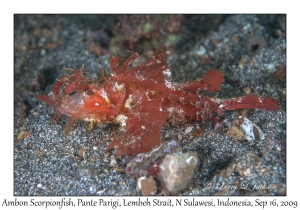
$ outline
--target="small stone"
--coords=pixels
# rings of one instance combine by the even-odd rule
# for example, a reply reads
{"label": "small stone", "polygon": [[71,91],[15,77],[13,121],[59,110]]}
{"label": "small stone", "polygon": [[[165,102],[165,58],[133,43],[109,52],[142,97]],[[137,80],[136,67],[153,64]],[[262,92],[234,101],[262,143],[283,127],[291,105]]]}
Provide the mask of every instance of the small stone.
{"label": "small stone", "polygon": [[39,155],[40,153],[40,149],[35,149],[34,152],[35,155]]}
{"label": "small stone", "polygon": [[246,94],[250,94],[251,92],[251,88],[247,86],[248,87],[243,88],[243,92]]}
{"label": "small stone", "polygon": [[197,153],[193,152],[182,153],[184,154],[179,153],[171,154],[166,155],[159,167],[160,169],[160,174],[168,191],[174,194],[186,188],[194,175],[195,169],[198,163],[198,157]]}
{"label": "small stone", "polygon": [[195,130],[193,134],[195,137],[199,137],[203,135],[205,131],[204,132],[204,128],[200,128],[200,129]]}
{"label": "small stone", "polygon": [[260,170],[263,175],[268,176],[269,172],[268,168],[263,168]]}
{"label": "small stone", "polygon": [[96,193],[96,187],[92,186],[89,188],[90,192],[91,193]]}
{"label": "small stone", "polygon": [[239,68],[243,68],[243,66],[246,62],[246,60],[243,56],[238,63],[237,66]]}
{"label": "small stone", "polygon": [[155,181],[152,176],[147,177],[143,176],[143,177],[138,178],[137,183],[137,191],[138,191],[142,193],[142,195],[147,196],[154,195],[156,193],[157,189],[157,185]]}
{"label": "small stone", "polygon": [[93,53],[98,57],[104,54],[105,54],[105,50],[99,45],[92,43],[87,45],[87,50]]}
{"label": "small stone", "polygon": [[265,64],[265,65],[270,72],[272,72],[272,73],[276,71],[275,64],[271,63],[269,64]]}
{"label": "small stone", "polygon": [[83,160],[85,155],[85,149],[81,148],[77,151],[77,154],[75,158],[78,160]]}
{"label": "small stone", "polygon": [[253,57],[250,61],[250,67],[256,64],[256,61]]}
{"label": "small stone", "polygon": [[78,155],[81,157],[83,157],[85,152],[86,151],[82,148],[78,150]]}
{"label": "small stone", "polygon": [[188,126],[185,131],[185,133],[190,133],[192,131],[193,127],[194,126]]}
{"label": "small stone", "polygon": [[31,132],[23,131],[21,131],[17,138],[18,141],[21,140],[25,139],[27,137],[31,134]]}
{"label": "small stone", "polygon": [[114,170],[116,170],[118,172],[124,172],[124,168],[121,166],[117,164],[117,165],[114,166]]}
{"label": "small stone", "polygon": [[116,165],[117,163],[116,159],[114,158],[112,158],[110,162],[110,166],[112,166],[112,167]]}
{"label": "small stone", "polygon": [[243,131],[242,131],[235,125],[233,125],[233,127],[232,125],[226,133],[226,134],[236,140],[241,141],[243,140],[245,135],[244,135]]}
{"label": "small stone", "polygon": [[232,37],[232,41],[237,44],[239,43],[240,39],[240,37],[235,35]]}
{"label": "small stone", "polygon": [[43,48],[40,52],[40,53],[43,57],[46,53],[46,50],[44,49]]}

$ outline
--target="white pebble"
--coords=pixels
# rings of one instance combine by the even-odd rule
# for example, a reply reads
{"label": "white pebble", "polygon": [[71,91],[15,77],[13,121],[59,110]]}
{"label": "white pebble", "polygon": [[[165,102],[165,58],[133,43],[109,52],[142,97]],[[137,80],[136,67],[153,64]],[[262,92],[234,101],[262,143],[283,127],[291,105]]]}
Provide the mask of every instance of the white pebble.
{"label": "white pebble", "polygon": [[189,153],[184,153],[182,154],[178,153],[170,155],[170,154],[166,155],[159,167],[160,169],[160,174],[168,191],[172,193],[177,193],[182,190],[186,188],[193,177],[195,172],[195,169],[198,164],[198,157],[197,153],[193,152],[187,152]]}
{"label": "white pebble", "polygon": [[193,127],[194,126],[188,126],[185,131],[185,133],[190,133],[192,131]]}
{"label": "white pebble", "polygon": [[205,54],[206,53],[206,49],[202,44],[196,52],[197,54],[201,56]]}

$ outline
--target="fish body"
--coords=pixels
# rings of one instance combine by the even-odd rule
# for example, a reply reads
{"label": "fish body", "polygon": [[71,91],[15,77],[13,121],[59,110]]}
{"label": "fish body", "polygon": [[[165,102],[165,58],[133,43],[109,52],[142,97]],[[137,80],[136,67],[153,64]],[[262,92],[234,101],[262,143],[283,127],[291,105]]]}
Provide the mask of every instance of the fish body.
{"label": "fish body", "polygon": [[252,108],[268,110],[279,110],[278,100],[266,98],[261,98],[255,95],[249,95],[237,98],[225,99],[210,98],[196,93],[201,89],[213,92],[221,89],[221,85],[224,80],[224,74],[219,70],[208,70],[206,74],[202,80],[193,81],[185,83],[177,83],[172,81],[170,68],[166,61],[166,55],[163,51],[159,51],[148,61],[136,67],[129,68],[131,62],[137,58],[138,53],[131,53],[119,59],[113,55],[110,60],[111,74],[108,78],[101,79],[87,78],[83,76],[84,68],[74,71],[73,74],[65,76],[58,80],[53,87],[53,95],[49,96],[37,95],[37,98],[56,108],[57,114],[56,119],[62,114],[69,116],[70,120],[65,130],[66,135],[69,133],[73,124],[77,120],[91,122],[99,124],[106,123],[111,123],[118,124],[121,126],[107,138],[112,140],[107,149],[115,148],[118,156],[125,155],[135,155],[141,153],[150,151],[161,143],[161,137],[160,133],[162,126],[166,126],[170,123],[175,125],[191,121],[198,121],[203,122],[222,115],[222,111]]}

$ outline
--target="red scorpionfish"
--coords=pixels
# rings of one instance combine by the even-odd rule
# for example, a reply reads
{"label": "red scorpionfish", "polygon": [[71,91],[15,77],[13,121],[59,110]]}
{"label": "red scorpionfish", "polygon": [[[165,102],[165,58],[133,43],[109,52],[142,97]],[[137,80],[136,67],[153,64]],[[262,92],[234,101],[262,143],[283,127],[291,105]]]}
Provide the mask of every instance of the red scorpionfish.
{"label": "red scorpionfish", "polygon": [[111,70],[111,76],[105,79],[87,78],[83,76],[84,69],[76,70],[73,74],[65,76],[60,79],[54,84],[52,96],[37,95],[37,98],[56,108],[57,114],[54,118],[58,119],[63,114],[69,116],[70,120],[65,129],[67,135],[70,131],[72,126],[76,120],[80,120],[99,124],[104,123],[115,123],[121,126],[108,137],[111,141],[107,149],[115,148],[118,156],[125,155],[130,156],[150,151],[155,147],[161,143],[161,130],[162,126],[167,126],[168,122],[173,124],[191,121],[198,121],[203,122],[217,116],[221,116],[223,111],[248,108],[268,110],[279,110],[280,108],[277,100],[266,98],[261,98],[256,95],[249,95],[241,97],[228,99],[220,99],[205,97],[197,94],[198,89],[203,89],[207,91],[216,91],[220,90],[221,84],[224,80],[224,74],[219,70],[208,70],[206,74],[202,80],[188,82],[186,83],[176,83],[171,81],[171,71],[166,61],[166,55],[163,51],[159,51],[148,61],[138,66],[129,69],[130,63],[137,58],[138,53],[131,53],[119,59],[113,55],[110,60]]}

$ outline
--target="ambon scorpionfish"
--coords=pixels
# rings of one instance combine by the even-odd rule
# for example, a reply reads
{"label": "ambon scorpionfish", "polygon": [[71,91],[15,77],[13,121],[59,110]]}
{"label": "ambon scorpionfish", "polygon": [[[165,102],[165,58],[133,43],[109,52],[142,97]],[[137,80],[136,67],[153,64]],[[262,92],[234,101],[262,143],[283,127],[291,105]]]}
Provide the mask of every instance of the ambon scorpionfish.
{"label": "ambon scorpionfish", "polygon": [[138,53],[130,53],[120,59],[114,56],[110,57],[111,75],[104,79],[88,78],[83,76],[84,69],[76,70],[70,75],[64,76],[55,83],[53,87],[53,95],[49,96],[37,95],[37,98],[45,102],[51,106],[54,106],[57,112],[56,119],[63,114],[69,116],[70,120],[65,129],[67,135],[70,131],[72,126],[76,120],[86,121],[94,124],[111,123],[118,124],[121,126],[107,138],[111,140],[107,150],[115,148],[118,156],[126,155],[130,156],[150,151],[161,143],[161,133],[162,126],[168,126],[168,123],[174,124],[192,121],[198,121],[203,122],[222,115],[222,111],[241,109],[250,109],[279,110],[280,108],[277,100],[266,98],[261,98],[256,95],[248,95],[236,98],[224,99],[210,98],[197,94],[197,90],[201,89],[212,92],[220,90],[221,84],[224,80],[224,74],[219,70],[208,70],[205,76],[200,80],[183,83],[177,83],[172,81],[171,76],[171,70],[166,61],[166,54],[162,51],[158,51],[150,60],[138,66],[129,68],[130,63],[137,58]]}

